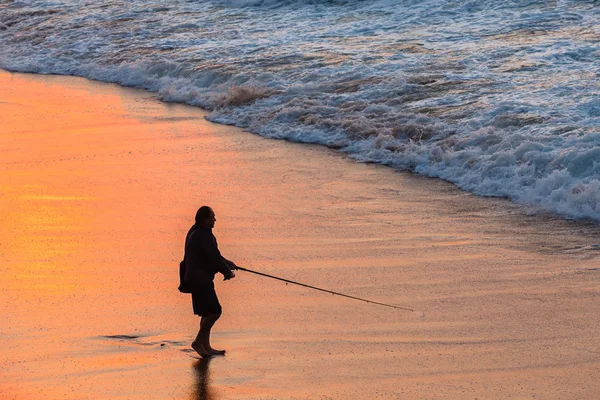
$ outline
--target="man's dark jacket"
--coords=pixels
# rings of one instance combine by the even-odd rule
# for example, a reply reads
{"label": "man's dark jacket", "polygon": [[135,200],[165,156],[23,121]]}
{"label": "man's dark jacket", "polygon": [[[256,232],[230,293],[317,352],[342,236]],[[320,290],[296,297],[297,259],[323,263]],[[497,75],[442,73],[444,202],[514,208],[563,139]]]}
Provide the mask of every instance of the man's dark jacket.
{"label": "man's dark jacket", "polygon": [[229,266],[229,262],[222,256],[218,248],[217,242],[211,228],[198,227],[195,224],[189,231],[186,237],[183,278],[186,287],[193,289],[193,286],[202,284],[212,282],[216,273],[220,272],[227,278],[231,278],[232,272]]}

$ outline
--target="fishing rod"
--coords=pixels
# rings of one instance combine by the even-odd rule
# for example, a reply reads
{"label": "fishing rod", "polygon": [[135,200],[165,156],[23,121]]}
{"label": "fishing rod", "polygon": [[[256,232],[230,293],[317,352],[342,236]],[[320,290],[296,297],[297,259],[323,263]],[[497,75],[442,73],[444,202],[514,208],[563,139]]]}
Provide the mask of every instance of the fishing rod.
{"label": "fishing rod", "polygon": [[366,302],[369,303],[383,306],[415,312],[414,309],[393,305],[374,301],[352,296],[337,292],[332,291],[301,283],[278,277],[244,268],[240,267],[236,267],[236,269],[266,277],[301,286],[325,292],[344,297]]}

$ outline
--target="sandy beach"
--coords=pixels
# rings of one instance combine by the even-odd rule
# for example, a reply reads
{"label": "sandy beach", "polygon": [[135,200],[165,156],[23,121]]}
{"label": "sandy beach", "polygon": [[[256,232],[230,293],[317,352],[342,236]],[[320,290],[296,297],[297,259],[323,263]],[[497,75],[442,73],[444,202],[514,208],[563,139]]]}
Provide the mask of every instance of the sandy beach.
{"label": "sandy beach", "polygon": [[[0,73],[0,338],[0,398],[5,399],[410,399],[596,399],[600,397],[600,225],[533,213],[504,199],[476,197],[450,184],[355,161],[325,148],[264,139],[236,128],[209,123],[199,108],[158,102],[153,94],[78,78]],[[417,310],[413,312],[370,305],[239,272],[235,280],[215,282],[225,312],[214,328],[213,344],[228,349],[228,355],[203,362],[192,358],[188,348],[197,330],[198,318],[192,314],[190,297],[177,292],[179,263],[183,254],[183,241],[198,206],[212,205],[217,217],[215,231],[223,255],[245,267],[324,288]]]}

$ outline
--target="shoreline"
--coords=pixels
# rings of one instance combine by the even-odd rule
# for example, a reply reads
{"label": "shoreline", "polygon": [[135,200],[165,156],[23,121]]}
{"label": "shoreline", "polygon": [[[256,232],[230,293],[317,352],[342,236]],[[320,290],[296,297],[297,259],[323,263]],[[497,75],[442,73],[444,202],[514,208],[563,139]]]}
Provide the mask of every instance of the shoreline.
{"label": "shoreline", "polygon": [[[286,137],[280,138],[274,138],[266,137],[258,133],[255,133],[233,124],[221,123],[207,119],[207,121],[217,125],[227,126],[270,140],[281,140],[290,143],[298,144],[306,146],[317,146],[335,152],[343,157],[347,157],[357,162],[368,164],[379,165],[399,173],[406,173],[420,177],[439,180],[445,183],[449,183],[458,189],[472,195],[484,198],[489,198],[506,200],[515,205],[520,206],[527,215],[536,215],[541,217],[556,218],[588,224],[600,226],[600,221],[590,217],[575,217],[563,212],[559,212],[548,207],[533,203],[519,202],[509,196],[489,195],[481,195],[463,188],[458,183],[436,176],[424,175],[412,170],[396,168],[388,163],[372,160],[360,161],[356,158],[361,155],[356,153],[356,157],[349,153],[342,151],[337,148],[318,143],[310,143],[292,140]],[[115,85],[125,89],[138,90],[151,95],[158,101],[167,104],[179,104],[191,107],[199,110],[203,113],[205,119],[211,111],[196,105],[189,104],[184,101],[171,101],[159,99],[158,93],[148,89],[136,86],[128,86],[123,84],[118,81],[110,82],[98,80],[92,77],[73,75],[66,75],[54,73],[47,73],[25,72],[6,70],[0,68],[0,73],[19,74],[38,76],[73,77],[103,84]]]}
{"label": "shoreline", "polygon": [[[270,140],[232,127],[209,123],[197,107],[160,102],[149,92],[74,77],[0,73],[0,102],[6,131],[0,136],[2,220],[7,221],[0,230],[0,270],[7,279],[0,299],[6,306],[0,325],[8,349],[1,360],[0,391],[19,400],[33,398],[197,398],[203,390],[221,398],[249,399],[362,398],[394,398],[503,399],[533,394],[546,399],[587,399],[600,392],[597,333],[600,317],[593,309],[600,296],[600,278],[596,271],[600,227],[550,216],[529,215],[519,206],[503,199],[477,197],[441,180],[397,172],[386,166],[360,163],[325,147]],[[177,293],[177,266],[182,253],[182,240],[198,205],[210,204],[217,214],[216,234],[223,254],[243,266],[312,285],[425,312],[422,318],[241,274],[230,282],[215,282],[225,312],[214,331],[214,343],[228,349],[228,356],[205,363],[197,363],[186,354],[197,327],[188,297]]]}

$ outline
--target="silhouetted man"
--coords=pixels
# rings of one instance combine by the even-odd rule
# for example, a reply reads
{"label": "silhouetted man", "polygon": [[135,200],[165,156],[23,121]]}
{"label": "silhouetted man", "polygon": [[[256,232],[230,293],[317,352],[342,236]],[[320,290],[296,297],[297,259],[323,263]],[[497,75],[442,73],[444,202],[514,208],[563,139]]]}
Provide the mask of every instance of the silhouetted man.
{"label": "silhouetted man", "polygon": [[216,220],[214,211],[209,206],[203,206],[196,212],[195,223],[189,231],[186,237],[184,264],[185,262],[184,283],[191,288],[193,308],[194,314],[201,316],[200,327],[199,331],[191,346],[199,354],[203,357],[225,354],[225,350],[216,350],[210,346],[210,335],[211,329],[222,313],[222,309],[216,294],[213,281],[216,273],[221,272],[227,280],[236,276],[233,270],[237,268],[235,264],[222,256],[218,248],[216,239],[212,232]]}

